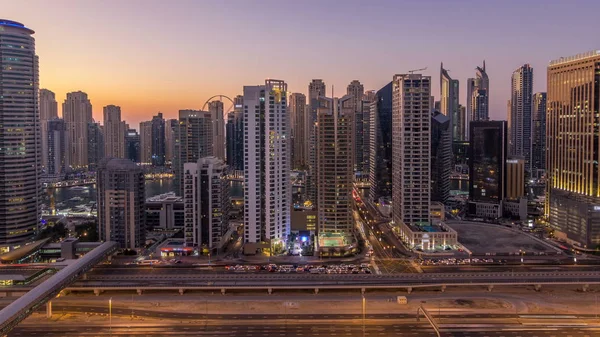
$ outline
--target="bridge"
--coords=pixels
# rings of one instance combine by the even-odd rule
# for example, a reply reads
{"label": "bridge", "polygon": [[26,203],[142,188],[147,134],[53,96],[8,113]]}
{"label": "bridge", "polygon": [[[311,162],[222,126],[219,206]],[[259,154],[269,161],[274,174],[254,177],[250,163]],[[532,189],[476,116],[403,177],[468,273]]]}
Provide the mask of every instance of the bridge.
{"label": "bridge", "polygon": [[51,299],[58,295],[62,290],[77,280],[82,275],[107,257],[113,254],[117,250],[118,246],[116,242],[105,242],[79,259],[75,260],[66,267],[61,270],[39,285],[30,290],[26,293],[0,311],[0,335],[4,335],[38,308],[47,303],[47,310],[51,313]]}

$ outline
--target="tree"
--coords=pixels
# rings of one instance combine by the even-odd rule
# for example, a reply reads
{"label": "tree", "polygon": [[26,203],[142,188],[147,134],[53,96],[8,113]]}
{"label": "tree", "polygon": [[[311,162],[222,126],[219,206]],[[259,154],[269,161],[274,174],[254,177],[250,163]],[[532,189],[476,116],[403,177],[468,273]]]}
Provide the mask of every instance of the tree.
{"label": "tree", "polygon": [[97,228],[97,222],[87,222],[75,227],[75,230],[80,242],[98,242],[99,238]]}
{"label": "tree", "polygon": [[51,242],[56,242],[68,236],[68,230],[63,223],[59,222],[50,227],[50,225],[46,227],[37,235],[36,240],[39,240],[49,238]]}

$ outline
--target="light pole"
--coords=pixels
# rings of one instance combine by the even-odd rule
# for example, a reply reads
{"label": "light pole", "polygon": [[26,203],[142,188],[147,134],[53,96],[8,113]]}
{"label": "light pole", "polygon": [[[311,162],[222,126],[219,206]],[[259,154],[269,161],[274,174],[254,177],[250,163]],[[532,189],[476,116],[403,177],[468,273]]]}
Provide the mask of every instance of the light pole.
{"label": "light pole", "polygon": [[363,336],[365,336],[365,327],[366,309],[366,299],[363,293],[362,298],[362,305],[363,327]]}
{"label": "light pole", "polygon": [[109,331],[112,335],[112,298],[113,297],[109,298]]}
{"label": "light pole", "polygon": [[211,263],[211,254],[209,251],[208,255],[209,259],[209,267]]}

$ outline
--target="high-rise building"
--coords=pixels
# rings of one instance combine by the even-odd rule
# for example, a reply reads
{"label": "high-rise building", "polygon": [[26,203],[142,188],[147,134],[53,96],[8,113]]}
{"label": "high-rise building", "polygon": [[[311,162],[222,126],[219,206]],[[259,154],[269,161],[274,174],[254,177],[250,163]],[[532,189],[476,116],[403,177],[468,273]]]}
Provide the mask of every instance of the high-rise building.
{"label": "high-rise building", "polygon": [[160,111],[157,115],[152,117],[151,124],[152,122],[151,131],[151,161],[153,166],[165,166],[166,147],[165,140],[165,121],[161,112]]}
{"label": "high-rise building", "polygon": [[165,162],[172,163],[174,158],[174,152],[175,136],[176,130],[178,126],[178,119],[168,119],[165,123]]}
{"label": "high-rise building", "polygon": [[354,121],[357,128],[355,131],[356,139],[355,137],[357,172],[361,173],[357,176],[359,180],[369,180],[370,168],[370,153],[371,111],[371,105],[375,100],[375,91],[368,91],[363,97],[360,103],[360,113],[357,114],[356,118],[360,120],[360,122]]}
{"label": "high-rise building", "polygon": [[227,151],[226,155],[228,167],[232,170],[244,171],[244,119],[243,96],[239,95],[234,98],[234,110],[228,114],[226,136]]}
{"label": "high-rise building", "polygon": [[377,91],[375,99],[371,105],[370,118],[370,157],[369,180],[370,184],[369,199],[374,203],[378,203],[380,198],[391,198],[392,194],[392,81],[385,86]]}
{"label": "high-rise building", "polygon": [[289,98],[289,110],[291,125],[292,161],[292,168],[297,169],[303,169],[308,167],[309,137],[309,115],[307,112],[306,95],[299,93],[292,93]]}
{"label": "high-rise building", "polygon": [[502,207],[501,203],[504,199],[506,194],[505,179],[506,172],[505,167],[507,156],[507,123],[504,121],[473,121],[470,126],[470,137],[469,174],[470,183],[469,200],[469,213],[475,215],[488,218],[499,218],[502,214]]}
{"label": "high-rise building", "polygon": [[459,142],[464,140],[467,134],[466,127],[467,121],[466,111],[466,107],[460,104],[459,105],[459,120],[462,122],[458,124],[459,129],[458,133],[461,135],[461,139],[459,141]]}
{"label": "high-rise building", "polygon": [[57,103],[54,92],[47,89],[39,89],[39,103],[41,139],[42,148],[41,155],[41,159],[42,165],[47,173],[48,153],[48,121],[53,119],[58,118]]}
{"label": "high-rise building", "polygon": [[533,95],[532,126],[532,176],[538,178],[544,174],[546,166],[546,106],[547,96],[545,92],[541,92]]}
{"label": "high-rise building", "polygon": [[125,138],[125,142],[126,158],[136,163],[140,163],[140,136],[135,129],[128,129]]}
{"label": "high-rise building", "polygon": [[522,158],[514,157],[510,157],[506,161],[506,192],[505,199],[512,200],[517,200],[525,196],[525,160]]}
{"label": "high-rise building", "polygon": [[309,116],[308,127],[309,128],[308,132],[309,136],[308,141],[309,145],[308,156],[308,173],[306,177],[306,193],[309,200],[316,204],[317,194],[317,188],[315,184],[316,180],[316,140],[315,125],[317,116],[316,112],[317,108],[317,99],[320,97],[326,97],[326,86],[322,79],[314,79],[309,83],[308,92],[308,112]]}
{"label": "high-rise building", "polygon": [[[89,170],[95,170],[98,166],[101,160],[105,158],[105,153],[104,136],[102,128],[100,124],[93,121],[87,124],[87,151],[86,156]],[[68,137],[69,142],[73,137]],[[71,155],[72,152],[70,152],[66,155]],[[74,147],[70,147],[71,149]]]}
{"label": "high-rise building", "polygon": [[137,249],[145,246],[145,186],[143,170],[130,160],[123,158],[106,158],[99,164],[97,176],[98,233],[101,241],[114,241],[119,243],[122,249]]}
{"label": "high-rise building", "polygon": [[354,171],[362,173],[364,160],[363,155],[363,149],[362,145],[364,141],[364,125],[362,109],[362,102],[364,94],[364,86],[357,80],[353,80],[347,87],[347,95],[351,96],[350,108],[354,110],[354,114],[353,121],[354,121],[352,134],[353,154],[353,163]]}
{"label": "high-rise building", "polygon": [[176,131],[175,152],[175,157],[173,165],[174,176],[174,190],[179,196],[183,196],[183,172],[185,163],[196,163],[200,158],[212,156],[213,146],[213,133],[211,113],[207,111],[193,110],[179,110],[179,124]]}
{"label": "high-rise building", "polygon": [[109,105],[104,107],[103,111],[104,117],[104,126],[103,126],[105,150],[105,156],[108,158],[125,158],[125,145],[126,123],[121,120],[121,110],[119,106]]}
{"label": "high-rise building", "polygon": [[431,135],[431,112],[429,104],[429,100],[431,93],[431,77],[418,74],[394,75],[392,107],[393,114],[392,123],[393,144],[392,151],[393,166],[392,215],[395,224],[399,229],[402,225],[420,227],[430,225],[430,203],[431,181],[430,167]]}
{"label": "high-rise building", "polygon": [[215,157],[225,160],[225,129],[224,110],[224,106],[222,101],[212,101],[208,104],[209,112],[211,113],[213,129],[213,148],[212,152]]}
{"label": "high-rise building", "polygon": [[449,117],[452,131],[452,141],[461,141],[464,135],[459,132],[463,129],[462,124],[466,122],[460,118],[459,99],[459,81],[451,78],[447,69],[444,69],[442,62],[440,72],[440,107],[439,111],[443,114]]}
{"label": "high-rise building", "polygon": [[316,134],[317,134],[317,184],[318,236],[327,233],[335,233],[351,236],[353,227],[351,195],[353,186],[353,167],[352,163],[353,151],[352,141],[353,135],[353,120],[355,113],[355,98],[351,95],[347,95],[339,99],[335,98],[318,97]]}
{"label": "high-rise building", "polygon": [[61,179],[69,169],[68,155],[68,139],[66,126],[63,119],[55,118],[47,121],[47,153],[46,173],[47,175],[56,179]]}
{"label": "high-rise building", "polygon": [[594,249],[600,245],[600,170],[598,164],[600,153],[600,145],[598,127],[600,120],[598,113],[600,102],[600,50],[552,61],[548,67],[547,86],[547,96],[546,145],[547,149],[546,168],[546,213],[549,217],[549,224],[553,228],[556,237],[564,239],[573,244]]}
{"label": "high-rise building", "polygon": [[452,144],[450,130],[450,121],[448,117],[435,110],[431,118],[431,200],[446,203],[450,195],[450,177],[452,170]]}
{"label": "high-rise building", "polygon": [[88,125],[94,122],[92,118],[92,105],[86,93],[79,91],[68,93],[62,107],[63,117],[68,129],[68,138],[70,163],[73,169],[86,169],[89,163],[88,154]]}
{"label": "high-rise building", "polygon": [[509,155],[523,157],[525,160],[525,169],[527,174],[531,174],[531,154],[532,142],[531,135],[532,129],[531,125],[532,117],[532,99],[533,77],[533,69],[529,64],[525,64],[514,71],[512,75],[511,96],[511,103],[510,122],[508,126],[509,142]]}
{"label": "high-rise building", "polygon": [[289,129],[289,116],[286,111],[287,105],[287,85],[284,81],[268,79],[264,85],[254,86],[244,86],[244,116],[245,128],[244,177],[245,181],[244,198],[244,242],[253,243],[267,241],[272,243],[285,242],[290,231],[291,186],[290,175],[289,137],[287,133]]}
{"label": "high-rise building", "polygon": [[152,121],[145,121],[140,123],[140,162],[143,164],[148,165],[152,163],[152,145],[153,141],[152,136]]}
{"label": "high-rise building", "polygon": [[[467,79],[466,117],[469,124],[472,121],[489,120],[489,79],[486,70],[485,61],[483,61],[483,67],[476,66],[476,77]],[[465,128],[467,135],[467,140],[468,138],[469,126],[467,125]]]}
{"label": "high-rise building", "polygon": [[230,204],[229,183],[227,178],[228,170],[222,159],[215,157],[200,158],[197,163],[184,163],[184,210],[185,218],[184,232],[185,246],[190,247],[197,247],[200,253],[206,249],[210,252],[214,250],[221,249],[224,243],[223,238],[228,229]]}

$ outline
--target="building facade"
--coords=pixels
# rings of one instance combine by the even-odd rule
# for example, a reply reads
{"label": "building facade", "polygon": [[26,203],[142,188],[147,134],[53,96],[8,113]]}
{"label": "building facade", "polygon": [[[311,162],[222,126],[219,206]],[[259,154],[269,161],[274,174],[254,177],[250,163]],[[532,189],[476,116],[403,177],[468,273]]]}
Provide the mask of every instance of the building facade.
{"label": "building facade", "polygon": [[168,230],[183,229],[185,221],[184,210],[184,202],[182,197],[178,197],[172,192],[158,195],[146,199],[146,227],[148,231],[156,229]]}
{"label": "building facade", "polygon": [[225,125],[224,106],[222,101],[213,101],[208,104],[209,111],[212,117],[213,135],[213,156],[222,159],[223,161],[226,159],[225,150]]}
{"label": "building facade", "polygon": [[169,119],[165,121],[165,163],[172,163],[174,158],[175,135],[178,124],[178,119]]}
{"label": "building facade", "polygon": [[532,109],[533,69],[529,64],[525,64],[514,71],[512,75],[510,122],[508,126],[509,142],[509,155],[523,157],[525,160],[525,169],[528,175],[531,173],[532,153]]}
{"label": "building facade", "polygon": [[545,92],[541,92],[533,95],[532,127],[532,165],[531,163],[532,171],[532,177],[539,178],[544,174],[546,166],[546,120],[547,96]]}
{"label": "building facade", "polygon": [[226,152],[227,162],[230,169],[236,171],[234,170],[244,171],[244,119],[243,96],[239,95],[234,98],[234,110],[228,114],[227,123],[226,136],[227,154]]}
{"label": "building facade", "polygon": [[351,195],[353,187],[353,168],[352,161],[354,149],[352,145],[353,131],[353,119],[355,115],[355,98],[351,95],[347,95],[341,98],[330,98],[322,97],[318,98],[317,119],[317,185],[318,235],[329,233],[342,234],[346,236],[352,236],[353,224]]}
{"label": "building facade", "polygon": [[121,120],[121,107],[113,105],[108,105],[103,108],[104,122],[103,130],[104,134],[105,156],[112,158],[125,158],[125,146],[126,124],[125,122]]}
{"label": "building facade", "polygon": [[47,153],[46,174],[50,177],[57,180],[61,179],[68,172],[70,165],[69,166],[68,149],[68,140],[67,129],[63,119],[55,118],[47,121]]}
{"label": "building facade", "polygon": [[392,81],[376,92],[374,103],[371,104],[370,123],[370,154],[369,181],[370,185],[369,196],[370,201],[374,203],[378,202],[380,198],[391,198],[392,194]]}
{"label": "building facade", "polygon": [[439,111],[443,114],[449,117],[452,131],[452,141],[462,141],[464,135],[460,133],[460,130],[464,130],[463,124],[466,120],[461,120],[459,105],[459,81],[451,78],[447,70],[443,68],[443,62],[440,69],[440,107]]}
{"label": "building facade", "polygon": [[549,224],[554,230],[556,236],[578,246],[596,249],[600,244],[600,170],[598,166],[600,155],[600,144],[598,128],[600,117],[598,113],[600,103],[600,52],[595,51],[552,61],[548,67],[546,137],[547,156],[546,161],[546,214],[549,218]]}
{"label": "building facade", "polygon": [[289,137],[289,116],[287,112],[287,85],[284,81],[268,79],[263,86],[244,86],[244,119],[245,123],[244,132],[245,143],[244,158],[244,242],[249,243],[270,242],[270,244],[284,242],[290,232],[291,189],[290,172]]}
{"label": "building facade", "polygon": [[506,160],[506,192],[505,199],[512,200],[517,200],[525,197],[525,161],[523,158],[511,157]]}
{"label": "building facade", "polygon": [[[467,90],[466,113],[468,124],[472,121],[489,120],[489,79],[486,70],[485,61],[483,61],[483,67],[476,66],[476,77],[467,79]],[[465,139],[468,139],[469,125],[467,125],[465,129],[467,134]]]}
{"label": "building facade", "polygon": [[[67,93],[67,97],[62,106],[63,117],[68,129],[69,140],[68,138],[70,163],[73,169],[83,169],[87,168],[90,161],[88,158],[88,132],[89,124],[94,122],[92,116],[92,105],[86,93],[80,91]],[[92,162],[94,166],[98,162]]]}
{"label": "building facade", "polygon": [[307,109],[309,114],[308,129],[309,138],[308,139],[309,144],[308,157],[308,173],[306,177],[306,192],[307,198],[315,204],[317,199],[316,172],[316,132],[315,127],[317,116],[317,108],[318,104],[317,99],[320,97],[326,97],[326,85],[322,79],[313,79],[308,87],[308,105]]}
{"label": "building facade", "polygon": [[161,167],[165,165],[166,155],[166,148],[165,121],[161,112],[152,118],[151,123],[151,162],[153,166]]}
{"label": "building facade", "polygon": [[[102,128],[100,124],[93,122],[88,123],[87,132],[87,151],[86,156],[89,170],[96,170],[101,160],[105,158],[105,153],[104,136]],[[73,138],[69,136],[68,140],[70,141]],[[69,149],[74,149],[71,145]],[[70,156],[72,152],[69,152],[68,155]],[[68,124],[66,128],[69,128]]]}
{"label": "building facade", "polygon": [[289,100],[289,111],[291,124],[292,164],[292,169],[304,169],[308,167],[309,137],[309,115],[307,112],[307,108],[306,95],[299,93],[291,93]]}
{"label": "building facade", "polygon": [[54,92],[47,89],[39,89],[39,104],[41,139],[42,146],[41,153],[41,161],[45,171],[47,171],[46,165],[48,162],[48,121],[58,118],[57,103]]}
{"label": "building facade", "polygon": [[364,141],[364,128],[362,108],[362,101],[364,94],[364,86],[358,80],[354,80],[347,86],[346,95],[352,97],[350,104],[350,108],[354,110],[353,125],[353,134],[352,138],[354,171],[356,173],[363,171],[363,164],[364,162],[362,145]]}
{"label": "building facade", "polygon": [[125,146],[126,158],[136,163],[140,163],[140,136],[137,131],[138,130],[132,129],[128,129],[126,133],[125,140]]}
{"label": "building facade", "polygon": [[140,162],[144,165],[150,165],[152,162],[152,145],[153,141],[152,136],[152,121],[145,121],[140,123]]}
{"label": "building facade", "polygon": [[450,129],[450,121],[448,117],[435,110],[431,118],[431,195],[431,200],[444,203],[450,198],[450,177],[452,170],[452,145]]}
{"label": "building facade", "polygon": [[145,225],[145,189],[144,174],[141,168],[131,161],[123,158],[105,158],[98,167],[97,180],[98,231],[99,236],[102,241],[114,241],[119,243],[122,249],[138,249],[144,247],[146,230]]}

